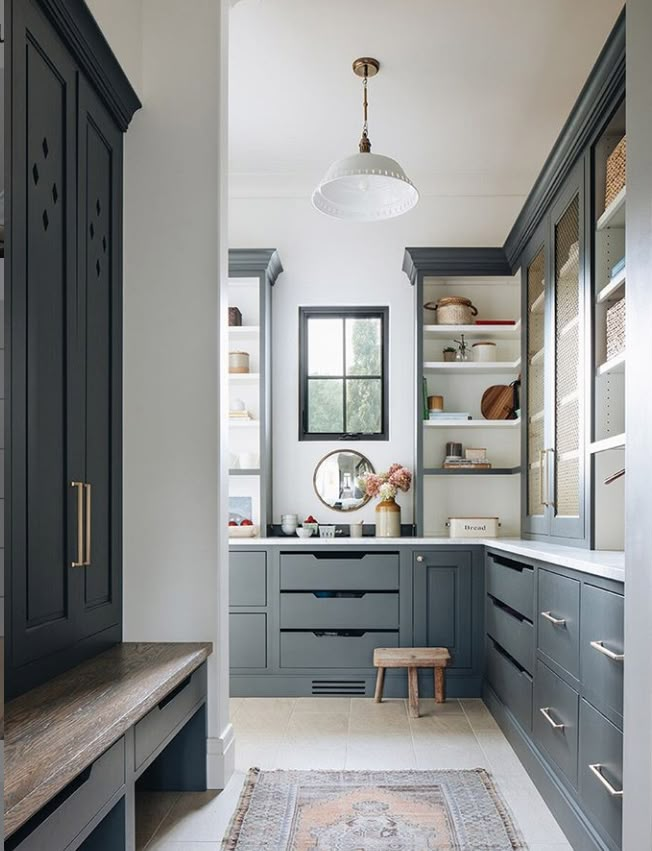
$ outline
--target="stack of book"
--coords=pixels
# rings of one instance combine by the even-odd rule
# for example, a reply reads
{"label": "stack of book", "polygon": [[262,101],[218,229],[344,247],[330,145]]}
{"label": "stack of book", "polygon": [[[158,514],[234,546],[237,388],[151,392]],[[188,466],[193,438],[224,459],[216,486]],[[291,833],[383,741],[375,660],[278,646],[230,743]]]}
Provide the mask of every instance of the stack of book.
{"label": "stack of book", "polygon": [[472,459],[447,457],[442,465],[443,469],[470,469],[474,470],[487,469],[491,469],[492,465],[485,459]]}
{"label": "stack of book", "polygon": [[253,419],[250,413],[246,410],[229,410],[229,418],[236,420],[251,420]]}
{"label": "stack of book", "polygon": [[429,411],[428,417],[430,421],[453,421],[468,420],[472,419],[471,414],[468,412]]}

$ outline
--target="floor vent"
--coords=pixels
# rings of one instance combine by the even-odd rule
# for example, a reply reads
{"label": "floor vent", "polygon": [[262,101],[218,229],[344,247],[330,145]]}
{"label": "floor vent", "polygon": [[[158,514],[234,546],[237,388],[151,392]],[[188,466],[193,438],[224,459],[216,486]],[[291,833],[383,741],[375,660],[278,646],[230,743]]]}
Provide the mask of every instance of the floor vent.
{"label": "floor vent", "polygon": [[366,684],[365,680],[354,680],[350,681],[325,679],[321,680],[312,680],[312,695],[357,695],[364,696],[366,693]]}

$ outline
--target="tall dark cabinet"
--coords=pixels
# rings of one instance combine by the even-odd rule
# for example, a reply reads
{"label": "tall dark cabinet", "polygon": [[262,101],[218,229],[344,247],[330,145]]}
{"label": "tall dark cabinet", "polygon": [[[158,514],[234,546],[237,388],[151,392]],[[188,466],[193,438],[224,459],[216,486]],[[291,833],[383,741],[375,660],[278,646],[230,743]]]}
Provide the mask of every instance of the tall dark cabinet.
{"label": "tall dark cabinet", "polygon": [[8,3],[8,48],[6,101],[9,106],[7,192],[8,204],[6,317],[7,459],[5,480],[7,660],[7,690],[10,698],[121,639],[121,488],[122,182],[122,135],[139,102],[83,2],[23,1]]}

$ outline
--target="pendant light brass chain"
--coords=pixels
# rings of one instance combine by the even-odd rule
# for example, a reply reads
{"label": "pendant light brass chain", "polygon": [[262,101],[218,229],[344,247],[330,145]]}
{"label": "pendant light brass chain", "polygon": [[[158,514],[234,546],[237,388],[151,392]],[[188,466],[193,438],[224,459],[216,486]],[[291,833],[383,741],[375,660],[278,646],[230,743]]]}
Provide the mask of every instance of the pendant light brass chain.
{"label": "pendant light brass chain", "polygon": [[359,149],[361,153],[369,153],[371,150],[371,144],[368,135],[368,69],[365,64],[363,82],[363,123],[362,136],[359,145]]}

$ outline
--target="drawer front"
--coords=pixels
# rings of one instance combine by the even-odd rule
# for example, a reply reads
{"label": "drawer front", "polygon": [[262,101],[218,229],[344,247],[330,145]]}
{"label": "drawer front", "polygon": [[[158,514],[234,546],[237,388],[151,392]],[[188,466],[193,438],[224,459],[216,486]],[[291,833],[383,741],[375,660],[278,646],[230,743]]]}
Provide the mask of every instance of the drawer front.
{"label": "drawer front", "polygon": [[263,613],[249,613],[231,612],[229,616],[229,635],[230,669],[247,668],[263,669],[267,667],[267,615]]}
{"label": "drawer front", "polygon": [[21,842],[14,847],[19,851],[41,851],[53,848],[66,848],[74,839],[122,787],[125,782],[125,738],[121,738],[77,778],[68,785],[62,794],[68,795],[64,801]]}
{"label": "drawer front", "polygon": [[395,593],[373,593],[358,592],[361,596],[343,597],[324,597],[315,595],[328,592],[314,592],[312,593],[282,593],[280,603],[281,629],[397,629],[399,624],[399,595]]}
{"label": "drawer front", "polygon": [[486,631],[499,644],[531,675],[534,670],[534,631],[533,624],[529,621],[516,615],[496,602],[491,596],[487,596],[486,615]]}
{"label": "drawer front", "polygon": [[624,599],[622,595],[585,584],[582,589],[580,665],[584,696],[599,710],[622,729],[623,717],[623,659],[614,657],[622,656],[624,643]]}
{"label": "drawer front", "polygon": [[372,632],[361,632],[357,635],[345,635],[329,633],[314,632],[281,632],[280,655],[282,668],[373,668],[373,650],[378,647],[399,647],[399,633],[378,631]]}
{"label": "drawer front", "polygon": [[573,676],[579,680],[579,618],[580,582],[544,569],[538,569],[538,648]]}
{"label": "drawer front", "polygon": [[281,555],[280,575],[282,590],[399,590],[399,556],[394,553],[320,553],[289,553]]}
{"label": "drawer front", "polygon": [[[542,662],[537,660],[534,691],[533,722],[534,736],[537,742],[546,752],[552,761],[567,778],[573,786],[577,786],[578,728],[578,694]],[[548,717],[541,711],[544,708]]]}
{"label": "drawer front", "polygon": [[532,718],[532,678],[518,667],[491,639],[487,641],[487,678],[496,693],[517,719],[523,728],[527,731],[531,730]]}
{"label": "drawer front", "polygon": [[534,621],[534,569],[506,556],[495,554],[488,554],[487,559],[486,576],[487,592],[530,620]]}
{"label": "drawer front", "polygon": [[135,769],[139,768],[157,749],[182,721],[184,721],[206,693],[206,663],[180,684],[153,709],[134,726],[134,759]]}
{"label": "drawer front", "polygon": [[229,597],[231,606],[265,606],[267,602],[267,577],[266,552],[232,552],[229,556],[229,576],[230,582]]}
{"label": "drawer front", "polygon": [[[580,711],[580,795],[585,808],[616,848],[620,848],[621,842],[622,810],[622,796],[612,793],[622,791],[622,759],[623,739],[621,731],[617,728],[586,702],[582,698]],[[595,773],[596,770],[613,789],[609,790]]]}

